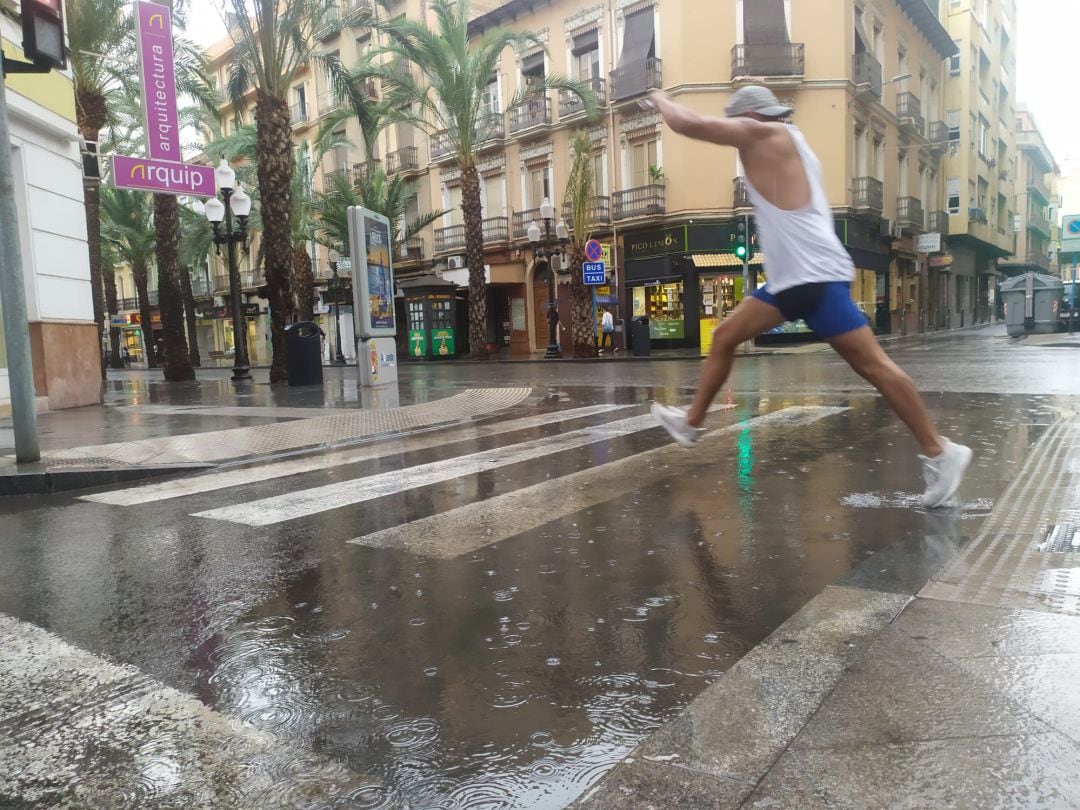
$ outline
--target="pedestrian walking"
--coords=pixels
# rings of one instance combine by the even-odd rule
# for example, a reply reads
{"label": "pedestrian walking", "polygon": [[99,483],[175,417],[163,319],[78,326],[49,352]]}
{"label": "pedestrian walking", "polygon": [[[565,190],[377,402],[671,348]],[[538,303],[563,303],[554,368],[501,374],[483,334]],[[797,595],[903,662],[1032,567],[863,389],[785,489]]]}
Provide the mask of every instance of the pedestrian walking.
{"label": "pedestrian walking", "polygon": [[553,329],[556,343],[561,352],[561,337],[562,327],[557,307],[557,302],[550,302],[547,316],[549,323],[549,335]]}
{"label": "pedestrian walking", "polygon": [[731,372],[738,345],[787,321],[802,320],[828,343],[854,370],[875,387],[910,430],[920,446],[926,487],[921,503],[928,508],[944,506],[954,498],[973,451],[940,436],[912,379],[885,354],[851,297],[850,287],[856,275],[853,261],[835,234],[834,220],[824,190],[820,162],[799,130],[785,121],[793,110],[781,104],[768,87],[746,86],[735,92],[726,108],[726,118],[701,115],[658,90],[649,97],[673,131],[697,140],[738,149],[761,243],[768,256],[768,282],[743,300],[715,331],[712,348],[702,370],[692,405],[686,411],[654,403],[651,409],[656,419],[680,445],[691,446],[701,437],[707,410]]}
{"label": "pedestrian walking", "polygon": [[601,321],[601,336],[600,353],[604,352],[605,347],[610,346],[613,352],[617,351],[614,345],[614,318],[610,306],[606,306]]}

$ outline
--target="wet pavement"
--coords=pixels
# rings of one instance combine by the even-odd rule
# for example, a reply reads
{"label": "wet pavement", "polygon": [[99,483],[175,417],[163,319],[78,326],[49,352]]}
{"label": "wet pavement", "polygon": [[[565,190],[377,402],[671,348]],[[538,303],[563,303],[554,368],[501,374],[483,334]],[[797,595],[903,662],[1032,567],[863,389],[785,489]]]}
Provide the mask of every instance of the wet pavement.
{"label": "wet pavement", "polygon": [[[646,417],[649,400],[685,401],[697,362],[581,364],[436,364],[404,367],[399,404],[432,401],[478,387],[529,387],[534,395],[510,410],[463,424],[276,463],[259,463],[155,484],[0,500],[0,640],[0,806],[564,807],[587,793],[644,741],[713,688],[733,688],[724,675],[740,662],[760,673],[753,653],[784,647],[783,672],[798,686],[806,673],[841,673],[853,660],[824,648],[838,639],[876,660],[906,649],[877,635],[936,574],[960,558],[1038,442],[1080,404],[1074,346],[1017,344],[989,330],[904,344],[891,350],[925,390],[945,433],[977,451],[958,510],[930,515],[917,508],[920,469],[911,442],[877,396],[827,353],[747,358],[710,419],[712,432],[694,452],[674,448]],[[347,378],[329,380],[322,391],[285,394],[258,384],[239,402],[222,378],[179,390],[133,375],[115,385],[103,417],[114,436],[136,419],[153,435],[280,422],[269,409],[364,408]],[[757,796],[778,806],[808,806],[822,798],[798,793],[783,773],[832,769],[816,747],[791,741],[820,704],[794,701],[786,741],[774,752],[807,750]],[[818,658],[770,635],[826,597],[855,618],[831,631],[807,630],[825,650]],[[762,779],[741,770],[710,775],[704,767],[685,770],[718,797],[716,779]],[[613,791],[610,806],[635,806],[630,793]],[[173,413],[176,408],[216,410],[216,414]],[[852,744],[834,734],[830,751]],[[669,781],[661,760],[647,765]]]}

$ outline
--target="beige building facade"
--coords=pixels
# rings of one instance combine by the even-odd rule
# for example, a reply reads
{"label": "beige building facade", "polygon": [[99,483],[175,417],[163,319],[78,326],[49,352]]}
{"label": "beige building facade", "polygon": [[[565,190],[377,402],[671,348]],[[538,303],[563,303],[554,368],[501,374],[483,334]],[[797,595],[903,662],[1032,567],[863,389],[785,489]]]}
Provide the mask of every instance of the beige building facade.
{"label": "beige building facade", "polygon": [[1060,201],[1057,189],[1060,169],[1043,136],[1031,111],[1020,105],[1015,121],[1015,133],[1018,150],[1017,177],[1017,215],[1012,227],[1016,237],[1016,247],[1013,255],[1001,261],[999,267],[1006,276],[1029,272],[1040,272],[1058,275],[1057,251],[1060,246]]}

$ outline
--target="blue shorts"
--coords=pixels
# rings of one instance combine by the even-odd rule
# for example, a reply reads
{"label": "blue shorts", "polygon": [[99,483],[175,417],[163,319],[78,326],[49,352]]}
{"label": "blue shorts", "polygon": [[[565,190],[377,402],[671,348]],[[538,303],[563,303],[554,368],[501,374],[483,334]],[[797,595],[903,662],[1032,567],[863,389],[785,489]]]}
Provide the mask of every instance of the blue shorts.
{"label": "blue shorts", "polygon": [[801,285],[773,294],[763,287],[754,291],[753,297],[779,310],[787,320],[805,320],[810,329],[824,339],[830,339],[870,325],[867,318],[856,306],[851,297],[849,282],[827,282]]}

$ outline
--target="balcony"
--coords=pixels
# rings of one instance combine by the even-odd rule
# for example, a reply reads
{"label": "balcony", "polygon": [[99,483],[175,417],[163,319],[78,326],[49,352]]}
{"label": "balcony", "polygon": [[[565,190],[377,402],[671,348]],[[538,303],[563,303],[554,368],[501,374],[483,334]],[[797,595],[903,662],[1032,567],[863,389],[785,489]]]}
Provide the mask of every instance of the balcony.
{"label": "balcony", "polygon": [[244,271],[240,273],[240,282],[242,290],[253,290],[264,285],[265,281],[262,273],[258,271]]}
{"label": "balcony", "polygon": [[147,304],[151,307],[159,307],[159,290],[155,289],[147,290]]}
{"label": "balcony", "polygon": [[853,81],[857,87],[863,87],[877,98],[881,99],[883,86],[883,70],[881,64],[870,54],[865,52],[853,55]]}
{"label": "balcony", "polygon": [[482,116],[477,124],[475,136],[476,143],[481,145],[498,142],[505,138],[506,132],[506,122],[502,113],[494,112]]}
{"label": "balcony", "polygon": [[430,153],[432,161],[443,159],[450,156],[453,150],[453,143],[449,132],[444,130],[434,133],[430,140]]}
{"label": "balcony", "polygon": [[507,216],[494,217],[487,218],[482,221],[482,230],[483,240],[485,247],[493,245],[504,244],[510,242],[510,221]]}
{"label": "balcony", "polygon": [[854,180],[853,206],[857,211],[868,212],[880,217],[884,210],[884,185],[882,181],[872,177],[861,177]]}
{"label": "balcony", "polygon": [[897,222],[906,230],[918,233],[925,232],[925,218],[921,200],[913,197],[900,197],[897,202]]}
{"label": "balcony", "polygon": [[801,43],[762,43],[735,45],[732,50],[732,79],[759,77],[765,78],[802,77],[805,73],[805,45]]}
{"label": "balcony", "polygon": [[616,221],[639,217],[656,215],[665,213],[665,186],[653,184],[618,192],[614,196],[614,217]]}
{"label": "balcony", "polygon": [[228,293],[230,289],[230,285],[229,276],[226,274],[220,274],[216,276],[215,274],[213,288],[215,293],[219,294],[224,293]]}
{"label": "balcony", "polygon": [[445,254],[459,252],[465,249],[466,242],[464,225],[457,225],[444,228],[435,229],[435,239],[434,248],[436,254]]}
{"label": "balcony", "polygon": [[124,312],[130,312],[137,311],[139,307],[137,298],[131,297],[133,298],[126,298],[118,299],[118,303],[119,311]]}
{"label": "balcony", "polygon": [[550,98],[545,97],[540,99],[534,99],[509,109],[508,114],[510,132],[515,134],[535,127],[552,125],[552,103]]}
{"label": "balcony", "polygon": [[1044,270],[1050,270],[1050,261],[1046,252],[1028,252],[1025,257],[1025,264],[1038,267]]}
{"label": "balcony", "polygon": [[193,298],[206,298],[212,296],[212,287],[208,278],[204,277],[191,278],[191,290]]}
{"label": "balcony", "polygon": [[934,121],[929,124],[927,138],[931,146],[937,149],[944,150],[950,148],[949,128],[946,122],[942,121]]}
{"label": "balcony", "polygon": [[337,186],[337,181],[339,177],[350,186],[355,183],[355,178],[352,169],[347,167],[343,167],[323,172],[323,193],[327,194],[332,193]]}
{"label": "balcony", "polygon": [[938,233],[944,236],[949,235],[949,228],[950,218],[948,213],[943,211],[930,212],[927,216],[927,229],[929,233]]}
{"label": "balcony", "polygon": [[[584,112],[585,106],[581,98],[576,94],[563,90],[559,96],[559,112],[560,118],[567,118]],[[601,108],[607,104],[606,94],[606,82],[601,78],[593,78],[585,82],[591,88],[597,99],[597,103]]]}
{"label": "balcony", "polygon": [[362,162],[358,162],[353,165],[353,171],[356,183],[363,179],[368,178],[382,170],[382,159],[375,158]]}
{"label": "balcony", "polygon": [[422,237],[414,236],[401,245],[399,251],[398,264],[422,262],[424,258],[424,241]]}
{"label": "balcony", "polygon": [[662,85],[662,60],[655,58],[649,58],[638,63],[615,69],[610,76],[612,98],[616,103],[642,96],[654,89],[660,89]]}
{"label": "balcony", "polygon": [[1051,229],[1051,225],[1049,220],[1042,212],[1028,214],[1027,223],[1027,227],[1040,233],[1049,238],[1052,236]]}
{"label": "balcony", "polygon": [[[610,225],[611,217],[610,197],[601,195],[590,198],[587,218],[588,226],[593,227],[605,227]],[[563,218],[569,228],[573,231],[573,215],[572,206],[568,201],[563,204]]]}
{"label": "balcony", "polygon": [[292,105],[290,109],[291,113],[291,123],[294,127],[306,123],[308,120],[308,116],[307,105],[304,103],[297,103]]}
{"label": "balcony", "polygon": [[898,93],[897,100],[897,117],[902,127],[923,136],[925,129],[925,120],[921,113],[921,104],[919,98],[909,92]]}
{"label": "balcony", "polygon": [[421,170],[420,169],[417,146],[406,146],[388,154],[387,157],[387,168],[388,174],[393,175]]}
{"label": "balcony", "polygon": [[733,209],[742,209],[752,207],[748,192],[746,183],[744,177],[736,177],[734,180]]}
{"label": "balcony", "polygon": [[1028,176],[1027,184],[1027,188],[1032,191],[1038,194],[1044,201],[1049,202],[1050,194],[1048,187],[1043,176],[1036,174],[1032,174]]}
{"label": "balcony", "polygon": [[526,239],[528,229],[531,223],[535,221],[539,224],[541,220],[539,208],[513,212],[512,219],[512,234],[514,239]]}
{"label": "balcony", "polygon": [[335,111],[341,107],[341,102],[336,92],[330,91],[319,94],[318,98],[318,105],[319,113],[322,117]]}

